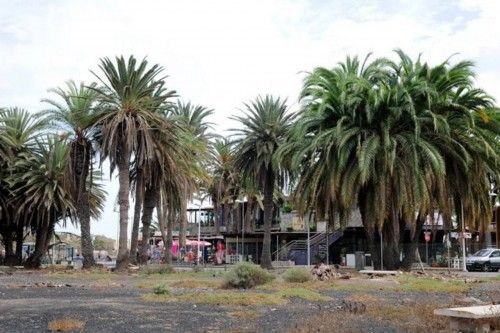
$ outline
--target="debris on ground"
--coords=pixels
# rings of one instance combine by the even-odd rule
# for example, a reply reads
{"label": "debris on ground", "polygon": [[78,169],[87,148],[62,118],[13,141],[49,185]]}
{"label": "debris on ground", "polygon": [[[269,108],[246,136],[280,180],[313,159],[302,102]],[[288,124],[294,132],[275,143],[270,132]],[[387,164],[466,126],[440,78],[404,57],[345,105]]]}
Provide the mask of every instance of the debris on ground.
{"label": "debris on ground", "polygon": [[318,265],[316,265],[311,269],[311,273],[315,279],[322,281],[336,279],[350,279],[350,275],[346,273],[342,273],[340,272],[336,269],[322,263]]}
{"label": "debris on ground", "polygon": [[424,273],[419,271],[415,272],[409,272],[405,273],[413,276],[420,277],[430,278],[430,279],[446,281],[449,280],[461,280],[465,283],[477,283],[481,282],[481,280],[476,278],[472,278],[460,276],[458,273],[436,273],[428,272]]}
{"label": "debris on ground", "polygon": [[140,270],[140,266],[134,265],[129,263],[127,267],[129,273],[134,273]]}

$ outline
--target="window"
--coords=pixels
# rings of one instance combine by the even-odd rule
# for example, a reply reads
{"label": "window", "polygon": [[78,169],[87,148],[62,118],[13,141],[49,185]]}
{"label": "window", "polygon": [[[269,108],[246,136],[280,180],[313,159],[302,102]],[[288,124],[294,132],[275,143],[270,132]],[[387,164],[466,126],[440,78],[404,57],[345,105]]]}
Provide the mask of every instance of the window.
{"label": "window", "polygon": [[496,251],[492,252],[492,253],[490,257],[500,257],[500,251]]}

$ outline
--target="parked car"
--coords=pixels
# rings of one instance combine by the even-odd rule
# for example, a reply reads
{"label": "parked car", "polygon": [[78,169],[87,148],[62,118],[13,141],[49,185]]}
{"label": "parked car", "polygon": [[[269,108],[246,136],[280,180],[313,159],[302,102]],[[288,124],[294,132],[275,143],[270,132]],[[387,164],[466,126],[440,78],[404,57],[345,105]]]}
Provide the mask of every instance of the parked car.
{"label": "parked car", "polygon": [[492,271],[498,271],[500,268],[500,249],[490,248],[486,249],[483,249],[468,257],[466,261],[466,267],[468,271],[479,270],[487,272]]}

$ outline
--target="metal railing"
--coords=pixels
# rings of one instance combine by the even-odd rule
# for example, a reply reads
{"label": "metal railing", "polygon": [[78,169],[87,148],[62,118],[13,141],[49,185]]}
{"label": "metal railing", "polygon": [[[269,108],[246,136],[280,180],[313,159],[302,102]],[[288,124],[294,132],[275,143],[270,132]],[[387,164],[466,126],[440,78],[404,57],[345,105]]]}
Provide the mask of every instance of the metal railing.
{"label": "metal railing", "polygon": [[[293,240],[287,243],[272,254],[276,261],[282,259],[287,256],[293,251],[307,251],[307,239],[302,239],[298,240]],[[316,252],[321,252],[319,245],[325,242],[326,238],[326,233],[314,233],[310,238],[310,248]],[[344,235],[342,231],[336,231],[328,234],[328,247],[335,242]],[[310,254],[313,255],[313,253]]]}

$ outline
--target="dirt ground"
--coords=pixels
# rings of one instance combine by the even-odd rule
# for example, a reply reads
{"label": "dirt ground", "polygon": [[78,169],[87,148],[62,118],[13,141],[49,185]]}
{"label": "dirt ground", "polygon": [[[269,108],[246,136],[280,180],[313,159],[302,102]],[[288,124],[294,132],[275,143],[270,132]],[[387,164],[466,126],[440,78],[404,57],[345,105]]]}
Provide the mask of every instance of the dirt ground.
{"label": "dirt ground", "polygon": [[[218,287],[222,275],[217,272],[155,274],[127,274],[123,275],[96,272],[80,273],[38,271],[0,274],[0,332],[49,332],[58,329],[71,329],[71,323],[77,323],[72,331],[85,332],[432,332],[441,331],[446,325],[446,320],[433,316],[432,311],[436,308],[457,305],[466,305],[500,303],[500,278],[491,278],[481,282],[456,280],[451,283],[439,280],[411,278],[406,279],[353,277],[349,280],[326,282],[307,282],[303,284],[287,284],[279,279],[256,290],[241,290],[229,292]],[[154,297],[153,288],[159,285],[166,286],[172,295]],[[260,296],[265,297],[260,305]]]}

